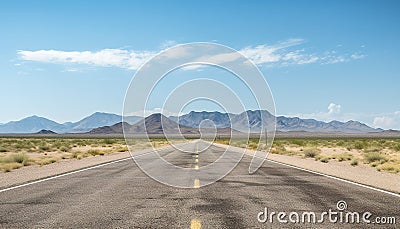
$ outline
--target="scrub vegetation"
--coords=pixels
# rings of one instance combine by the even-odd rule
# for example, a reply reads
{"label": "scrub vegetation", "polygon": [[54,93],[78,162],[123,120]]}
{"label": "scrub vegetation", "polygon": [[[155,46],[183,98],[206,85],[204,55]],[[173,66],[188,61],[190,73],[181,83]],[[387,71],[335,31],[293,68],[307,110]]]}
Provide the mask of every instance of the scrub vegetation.
{"label": "scrub vegetation", "polygon": [[[125,152],[129,151],[123,138],[68,138],[56,137],[52,138],[14,137],[2,137],[0,140],[0,170],[6,172],[26,166],[33,165],[44,165],[58,162],[62,160],[78,160],[89,157],[102,156],[113,153]],[[159,147],[168,144],[167,139],[159,138],[150,139],[150,143],[147,139],[138,139],[140,138],[130,141],[130,146],[132,150],[139,150],[148,148],[152,146]]]}
{"label": "scrub vegetation", "polygon": [[[400,173],[400,139],[396,138],[374,139],[376,138],[309,138],[299,139],[277,138],[274,142],[270,152],[276,154],[295,156],[308,159],[313,159],[325,163],[333,161],[348,163],[352,166],[358,166],[362,164],[375,167],[377,171],[383,171],[391,173]],[[238,147],[246,147],[255,150],[266,150],[266,143],[259,144],[259,139],[253,138],[248,141],[241,139],[217,139],[216,142],[224,144],[231,144]]]}

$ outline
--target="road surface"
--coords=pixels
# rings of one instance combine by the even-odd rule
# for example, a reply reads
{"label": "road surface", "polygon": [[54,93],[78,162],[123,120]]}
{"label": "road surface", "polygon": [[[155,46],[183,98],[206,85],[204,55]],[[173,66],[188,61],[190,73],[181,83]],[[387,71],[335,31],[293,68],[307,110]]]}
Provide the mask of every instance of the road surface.
{"label": "road surface", "polygon": [[[251,158],[245,155],[242,160],[230,174],[218,182],[204,187],[189,189],[174,188],[160,183],[146,176],[130,158],[126,160],[10,190],[0,192],[0,228],[32,227],[37,228],[152,228],[224,228],[301,227],[377,227],[377,224],[348,224],[340,223],[332,224],[326,219],[324,223],[317,224],[303,223],[279,223],[276,217],[272,222],[261,223],[256,216],[267,207],[269,212],[297,212],[312,211],[319,214],[330,209],[337,210],[336,203],[341,200],[347,202],[347,211],[356,212],[371,212],[373,222],[376,216],[396,217],[400,222],[400,198],[395,196],[312,173],[267,161],[255,174],[248,174],[248,168]],[[212,162],[221,155],[224,149],[213,145],[205,151],[196,153],[196,148],[204,142],[196,141],[185,146],[192,149],[192,153],[183,153],[173,149],[164,150],[161,155],[170,162],[183,167],[200,167]],[[381,225],[383,227],[398,227],[399,221],[397,224]]]}

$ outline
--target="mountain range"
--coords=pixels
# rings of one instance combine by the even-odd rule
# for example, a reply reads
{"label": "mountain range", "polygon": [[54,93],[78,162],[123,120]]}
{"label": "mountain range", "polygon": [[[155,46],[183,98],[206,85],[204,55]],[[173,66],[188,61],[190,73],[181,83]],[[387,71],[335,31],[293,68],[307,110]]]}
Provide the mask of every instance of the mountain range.
{"label": "mountain range", "polygon": [[[132,125],[126,122],[120,122],[111,126],[105,126],[93,129],[88,133],[93,134],[122,134],[125,127],[125,133],[130,134],[169,134],[173,135],[182,134],[213,134],[215,129],[211,128],[207,128],[207,126],[201,126],[201,128],[193,127],[180,124],[161,114],[157,113],[158,114],[153,114],[133,124]],[[235,133],[241,133],[228,127],[222,127],[216,129],[218,134],[224,134]]]}
{"label": "mountain range", "polygon": [[[236,130],[244,132],[259,132],[261,128],[273,124],[275,117],[266,110],[257,110],[253,111],[249,110],[250,111],[243,112],[239,114],[231,114],[216,112],[195,112],[193,111],[188,114],[183,115],[179,117],[175,116],[169,117],[173,120],[190,127],[198,127],[202,120],[208,119],[213,121],[217,128],[230,127]],[[290,117],[280,116],[276,118],[276,129],[283,132],[294,131],[319,132],[332,132],[355,133],[379,132],[384,130],[377,128],[373,128],[357,121],[353,121],[341,122],[337,121],[325,122],[312,119],[303,119],[296,117]]]}
{"label": "mountain range", "polygon": [[[42,130],[49,130],[58,133],[80,133],[87,132],[95,128],[103,126],[110,126],[122,121],[122,116],[108,113],[97,112],[76,122],[67,122],[62,124],[45,118],[36,116],[36,115],[28,117],[18,121],[13,121],[0,125],[0,133],[34,133],[38,132]],[[138,116],[130,116],[128,117],[124,117],[124,120],[132,124],[140,120],[142,118]]]}
{"label": "mountain range", "polygon": [[[180,116],[173,116],[167,117],[160,114],[154,114],[144,118],[137,116],[124,117],[124,123],[132,133],[145,133],[144,125],[148,133],[159,133],[179,130],[186,133],[199,133],[199,126],[207,128],[215,126],[219,131],[225,132],[231,129],[243,132],[259,132],[263,126],[272,125],[276,119],[276,130],[285,132],[294,131],[319,132],[365,133],[374,132],[380,132],[384,130],[370,127],[357,121],[351,121],[343,122],[337,121],[325,122],[312,119],[303,119],[296,117],[287,117],[283,116],[275,117],[266,110],[258,110],[252,111],[251,110],[238,114],[215,112],[197,112],[193,111],[187,114]],[[122,116],[114,114],[97,112],[76,122],[59,123],[42,117],[34,116],[28,117],[18,121],[13,121],[0,125],[0,133],[36,133],[42,130],[47,130],[59,133],[122,133]],[[202,122],[205,120],[210,120],[213,122]],[[163,120],[163,125],[161,128],[161,120]]]}

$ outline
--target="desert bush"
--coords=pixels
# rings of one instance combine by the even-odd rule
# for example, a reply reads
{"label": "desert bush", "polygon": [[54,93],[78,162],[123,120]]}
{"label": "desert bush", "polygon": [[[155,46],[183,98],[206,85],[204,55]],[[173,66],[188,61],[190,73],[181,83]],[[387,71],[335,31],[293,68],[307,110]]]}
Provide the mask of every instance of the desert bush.
{"label": "desert bush", "polygon": [[9,172],[14,169],[17,169],[23,166],[22,164],[18,163],[17,163],[13,162],[15,163],[10,163],[0,164],[0,169],[4,172]]}
{"label": "desert bush", "polygon": [[328,163],[329,162],[329,158],[327,157],[323,157],[319,160],[324,163]]}
{"label": "desert bush", "polygon": [[315,155],[316,157],[319,153],[319,150],[316,148],[306,148],[305,150],[304,148],[303,154],[304,152],[304,157],[309,158],[315,158]]}
{"label": "desert bush", "polygon": [[3,157],[3,162],[8,163],[18,163],[23,165],[27,165],[29,160],[29,158],[26,154],[20,153],[16,153],[18,154],[12,154],[4,158]]}
{"label": "desert bush", "polygon": [[291,142],[289,143],[300,146],[304,146],[305,145],[305,141],[303,140],[297,139],[293,139],[289,141]]}
{"label": "desert bush", "polygon": [[120,146],[116,148],[116,151],[119,152],[125,152],[129,151],[128,147],[126,146]]}
{"label": "desert bush", "polygon": [[335,157],[339,162],[344,161],[350,160],[354,157],[353,156],[352,154],[348,152],[346,152],[339,154],[335,155]]}
{"label": "desert bush", "polygon": [[50,150],[50,146],[46,144],[42,144],[39,146],[39,150],[44,151],[49,151]]}
{"label": "desert bush", "polygon": [[387,158],[385,156],[378,152],[374,152],[374,151],[372,152],[367,152],[363,154],[365,160],[368,164],[371,163],[378,162],[383,163],[387,161]]}
{"label": "desert bush", "polygon": [[100,155],[104,155],[105,154],[104,151],[99,150],[95,149],[90,149],[92,150],[88,150],[87,153],[93,156]]}
{"label": "desert bush", "polygon": [[51,164],[57,162],[57,159],[55,158],[43,158],[40,160],[36,161],[37,164],[42,166],[43,165]]}
{"label": "desert bush", "polygon": [[357,159],[353,159],[350,164],[350,165],[355,166],[359,165],[358,164],[358,160]]}
{"label": "desert bush", "polygon": [[345,144],[343,140],[341,140],[337,142],[336,145],[339,146],[344,146],[344,144]]}
{"label": "desert bush", "polygon": [[367,148],[368,144],[366,141],[359,141],[354,144],[354,148],[359,150]]}
{"label": "desert bush", "polygon": [[117,141],[115,139],[111,139],[107,138],[108,139],[103,139],[103,143],[106,144],[110,145],[111,144],[115,144]]}
{"label": "desert bush", "polygon": [[65,146],[62,146],[59,148],[61,152],[69,152],[70,148],[69,148]]}
{"label": "desert bush", "polygon": [[400,172],[400,165],[395,163],[385,163],[381,165],[378,168],[384,171],[386,171],[392,173],[396,173]]}

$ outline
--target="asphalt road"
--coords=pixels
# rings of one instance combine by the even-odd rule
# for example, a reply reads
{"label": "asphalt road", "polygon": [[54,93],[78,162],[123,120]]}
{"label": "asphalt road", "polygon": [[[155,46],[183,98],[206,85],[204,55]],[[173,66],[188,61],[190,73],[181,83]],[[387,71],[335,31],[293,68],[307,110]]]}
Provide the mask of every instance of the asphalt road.
{"label": "asphalt road", "polygon": [[[262,167],[254,174],[248,174],[248,168],[251,158],[246,155],[230,174],[218,182],[204,187],[188,189],[174,188],[155,181],[143,173],[131,159],[22,187],[6,191],[0,193],[0,228],[19,228],[23,227],[34,228],[143,228],[221,228],[300,227],[333,227],[338,228],[377,227],[377,224],[358,224],[330,223],[326,217],[324,223],[313,224],[307,223],[279,223],[276,217],[272,222],[259,223],[256,216],[267,207],[269,212],[296,212],[300,215],[306,211],[314,211],[317,215],[330,209],[337,211],[336,203],[341,199],[347,202],[347,211],[363,213],[367,211],[373,213],[369,220],[374,221],[377,216],[396,217],[397,224],[379,225],[383,227],[398,227],[400,219],[400,198],[395,196],[282,165],[266,161]],[[190,152],[183,153],[172,149],[165,150],[161,154],[164,159],[176,165],[188,168],[201,167],[213,163],[225,150],[214,145],[202,152],[195,153],[201,142],[195,142],[185,146]]]}

